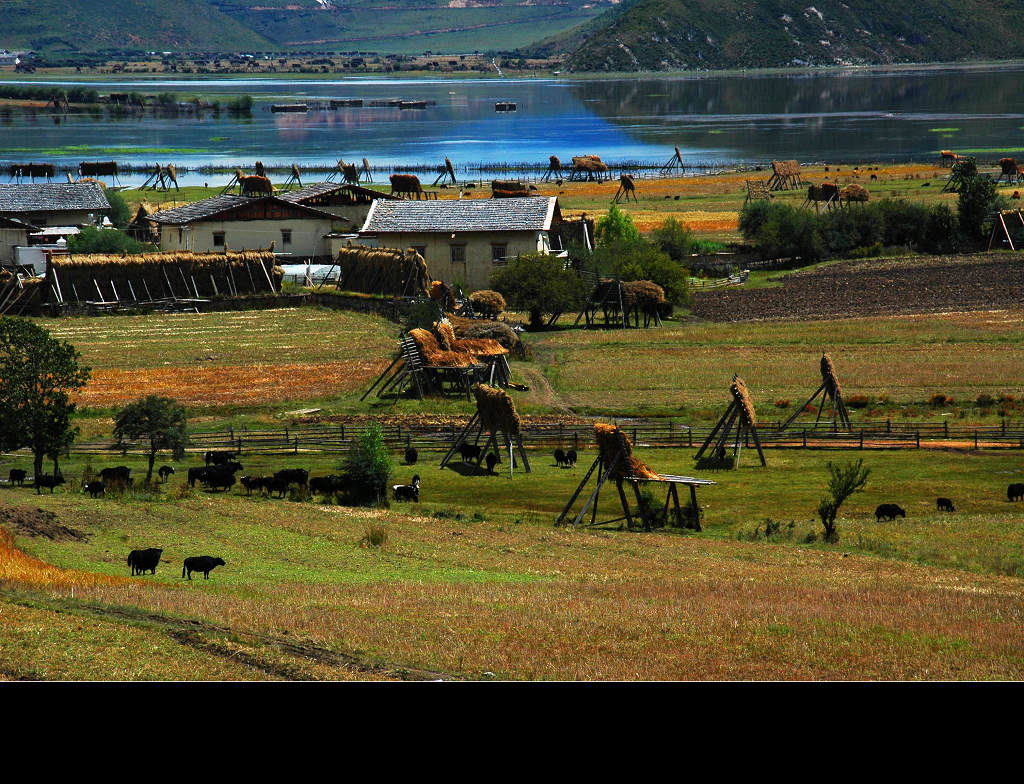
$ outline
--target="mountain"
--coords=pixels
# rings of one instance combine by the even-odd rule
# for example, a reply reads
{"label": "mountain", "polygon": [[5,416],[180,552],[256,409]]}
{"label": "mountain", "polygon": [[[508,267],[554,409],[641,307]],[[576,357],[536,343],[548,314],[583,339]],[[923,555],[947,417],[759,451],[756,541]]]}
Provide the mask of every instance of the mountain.
{"label": "mountain", "polygon": [[1024,35],[1020,34],[1024,17],[1024,0],[847,0],[760,0],[629,0],[576,29],[549,38],[533,49],[537,54],[559,52],[568,54],[567,67],[579,71],[631,71],[681,69],[724,69],[806,65],[924,62],[1024,58]]}

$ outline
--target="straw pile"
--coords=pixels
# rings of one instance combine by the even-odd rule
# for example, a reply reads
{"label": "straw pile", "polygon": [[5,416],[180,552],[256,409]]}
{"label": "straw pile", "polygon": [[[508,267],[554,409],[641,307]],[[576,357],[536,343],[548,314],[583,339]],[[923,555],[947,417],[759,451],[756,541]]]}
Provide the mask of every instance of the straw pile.
{"label": "straw pile", "polygon": [[270,291],[269,275],[275,291],[279,289],[284,272],[277,264],[272,250],[256,250],[215,253],[164,252],[127,255],[88,254],[84,255],[54,255],[47,264],[46,283],[61,292],[65,300],[91,299],[100,294],[95,288],[99,284],[104,299],[113,294],[111,284],[116,287],[119,298],[131,299],[133,289],[137,299],[175,297],[179,298],[204,297],[229,294],[233,288],[242,294]]}
{"label": "straw pile", "polygon": [[507,304],[503,296],[498,292],[491,290],[480,290],[471,294],[469,298],[474,310],[487,318],[495,318],[506,309]]}
{"label": "straw pile", "polygon": [[572,160],[573,164],[573,169],[578,172],[585,172],[589,174],[608,172],[608,166],[602,162],[599,156],[595,155],[588,155],[586,156],[573,156]]}
{"label": "straw pile", "polygon": [[851,183],[843,188],[840,193],[840,198],[848,203],[853,202],[867,203],[871,197],[869,191],[861,185],[855,183]]}
{"label": "straw pile", "polygon": [[342,290],[393,296],[427,296],[430,292],[430,278],[424,258],[412,248],[404,252],[397,249],[350,246],[340,249],[337,259],[341,272],[337,287]]}
{"label": "straw pile", "polygon": [[753,404],[745,384],[741,378],[735,375],[730,386],[730,391],[734,399],[739,405],[742,411],[742,414],[748,425],[752,426],[756,425],[756,416]]}
{"label": "straw pile", "polygon": [[434,280],[431,284],[429,295],[432,300],[442,305],[445,310],[454,310],[456,306],[456,302],[453,289],[442,281]]}
{"label": "straw pile", "polygon": [[1005,157],[999,160],[1002,175],[1016,176],[1017,170],[1017,163],[1015,158]]}
{"label": "straw pile", "polygon": [[624,304],[628,307],[638,307],[641,311],[649,313],[657,312],[660,305],[666,301],[663,288],[646,279],[638,281],[622,282]]}
{"label": "straw pile", "polygon": [[449,351],[469,353],[476,357],[492,357],[509,354],[509,350],[495,340],[484,338],[457,338],[452,325],[446,321],[442,320],[434,324],[437,339],[442,349]]}
{"label": "straw pile", "polygon": [[443,349],[433,334],[425,329],[416,328],[409,331],[409,335],[413,338],[427,362],[430,366],[439,367],[470,367],[477,363],[472,356],[463,352],[457,352]]}
{"label": "straw pile", "polygon": [[560,170],[562,167],[560,160],[556,155],[550,155],[549,158],[549,165],[550,169],[555,170]]}
{"label": "straw pile", "polygon": [[493,433],[501,430],[508,436],[512,437],[518,435],[520,431],[520,419],[512,399],[505,391],[482,384],[477,384],[472,387],[477,403],[477,411],[484,429]]}
{"label": "straw pile", "polygon": [[807,200],[815,202],[827,202],[836,198],[839,194],[838,184],[833,183],[823,183],[819,186],[811,185],[808,188]]}
{"label": "straw pile", "polygon": [[485,338],[494,340],[511,352],[515,352],[520,356],[524,355],[523,344],[517,333],[504,323],[496,321],[484,321],[461,318],[448,313],[445,318],[452,326],[457,337],[467,339]]}
{"label": "straw pile", "polygon": [[620,451],[624,452],[627,459],[619,462],[610,477],[617,480],[632,476],[642,479],[659,479],[660,475],[641,461],[632,456],[632,445],[629,439],[617,426],[600,423],[595,423],[595,437],[606,471]]}
{"label": "straw pile", "polygon": [[841,389],[834,366],[828,354],[823,352],[820,364],[820,368],[822,380],[827,390],[833,395],[837,397],[841,397]]}
{"label": "straw pile", "polygon": [[494,180],[491,182],[492,198],[514,198],[531,196],[527,185],[521,182],[515,181],[510,181]]}
{"label": "straw pile", "polygon": [[774,174],[780,177],[785,177],[798,176],[800,173],[800,165],[796,160],[776,161],[774,160],[771,162]]}

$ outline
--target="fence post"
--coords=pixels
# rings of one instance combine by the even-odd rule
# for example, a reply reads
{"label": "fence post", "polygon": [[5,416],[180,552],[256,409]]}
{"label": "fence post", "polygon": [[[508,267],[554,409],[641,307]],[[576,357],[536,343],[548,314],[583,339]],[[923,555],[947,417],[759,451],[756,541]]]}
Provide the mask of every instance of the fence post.
{"label": "fence post", "polygon": [[864,429],[862,428],[860,432],[860,440],[859,447],[862,451],[863,450],[864,446]]}
{"label": "fence post", "polygon": [[886,426],[886,432],[887,434],[891,433],[891,419],[887,417]]}
{"label": "fence post", "polygon": [[341,438],[344,442],[345,438],[345,427],[343,423],[342,422],[340,426],[341,432]]}
{"label": "fence post", "polygon": [[688,430],[688,446],[692,448],[693,444],[693,435],[692,428],[691,426]]}
{"label": "fence post", "polygon": [[563,429],[563,423],[559,422],[559,429],[558,444],[559,448],[563,448],[563,436],[564,438]]}
{"label": "fence post", "polygon": [[943,422],[944,428],[944,435],[947,439],[948,438],[949,432],[948,420],[944,420]]}
{"label": "fence post", "polygon": [[918,429],[916,432],[916,444],[917,448],[920,448],[920,432]]}
{"label": "fence post", "polygon": [[578,429],[574,428],[573,434],[574,438],[574,449],[578,449],[579,445],[579,442]]}
{"label": "fence post", "polygon": [[1006,422],[1005,418],[1003,418],[1001,423],[1002,431],[1002,435],[1004,435],[1005,437],[1006,431]]}
{"label": "fence post", "polygon": [[978,448],[978,432],[977,427],[974,432],[974,434],[975,450],[979,449]]}
{"label": "fence post", "polygon": [[807,448],[807,430],[805,427],[803,430],[803,448]]}

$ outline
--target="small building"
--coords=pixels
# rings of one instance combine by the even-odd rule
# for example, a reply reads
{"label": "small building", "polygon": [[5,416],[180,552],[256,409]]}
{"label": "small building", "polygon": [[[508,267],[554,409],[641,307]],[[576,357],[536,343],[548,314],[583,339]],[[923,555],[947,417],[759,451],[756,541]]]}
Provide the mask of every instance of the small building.
{"label": "small building", "polygon": [[334,249],[332,237],[343,221],[332,214],[273,196],[254,197],[223,195],[154,213],[147,218],[159,226],[159,246],[162,251],[178,251],[213,252],[228,249],[241,251],[273,246],[278,254],[286,254],[298,260],[332,257]]}
{"label": "small building", "polygon": [[423,257],[433,278],[460,283],[468,290],[488,289],[494,268],[521,254],[552,251],[551,230],[563,221],[556,197],[525,197],[519,198],[424,201],[380,200],[374,202],[360,233],[362,244],[393,248],[413,248]]}
{"label": "small building", "polygon": [[0,217],[0,266],[9,266],[17,263],[17,247],[29,245],[29,233],[36,231],[36,227],[12,218]]}
{"label": "small building", "polygon": [[400,200],[400,197],[354,184],[342,184],[329,182],[313,183],[300,189],[279,194],[280,199],[314,208],[334,215],[340,220],[344,231],[357,232],[361,229],[374,200]]}
{"label": "small building", "polygon": [[0,217],[18,220],[37,227],[54,226],[75,226],[94,225],[100,222],[104,213],[111,209],[101,184],[94,182],[70,183],[0,184]]}

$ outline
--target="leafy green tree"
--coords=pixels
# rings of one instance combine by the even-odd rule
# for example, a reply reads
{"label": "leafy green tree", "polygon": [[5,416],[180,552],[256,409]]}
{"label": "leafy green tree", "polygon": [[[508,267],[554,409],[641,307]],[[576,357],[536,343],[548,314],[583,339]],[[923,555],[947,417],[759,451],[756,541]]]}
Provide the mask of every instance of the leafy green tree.
{"label": "leafy green tree", "polygon": [[654,230],[651,238],[653,243],[675,261],[680,262],[685,260],[693,253],[697,242],[691,230],[684,224],[672,216],[664,221],[660,227]]}
{"label": "leafy green tree", "polygon": [[148,470],[145,482],[151,482],[156,457],[162,451],[170,451],[177,460],[184,458],[184,450],[188,443],[186,410],[175,399],[154,395],[148,395],[126,406],[118,412],[115,418],[114,435],[120,445],[126,439],[144,439],[148,441]]}
{"label": "leafy green tree", "polygon": [[32,450],[34,476],[41,476],[44,457],[54,459],[56,473],[58,455],[66,450],[77,434],[77,428],[72,426],[71,417],[76,407],[70,400],[71,394],[83,388],[89,380],[90,368],[78,365],[81,355],[70,343],[53,338],[46,330],[24,319],[2,318],[0,322],[0,411],[0,450],[7,451],[27,447]]}
{"label": "leafy green tree", "polygon": [[105,195],[110,205],[110,209],[108,214],[111,222],[116,227],[120,229],[127,227],[133,218],[131,210],[122,196],[117,192],[110,189],[105,189]]}
{"label": "leafy green tree", "polygon": [[871,470],[863,466],[863,458],[853,462],[834,464],[828,461],[827,468],[829,475],[827,490],[828,494],[821,499],[817,510],[825,531],[824,540],[834,544],[839,538],[835,521],[839,508],[850,496],[864,488]]}
{"label": "leafy green tree", "polygon": [[617,204],[612,203],[606,216],[598,219],[595,228],[595,237],[597,244],[612,244],[625,241],[630,242],[640,240],[640,234],[629,214],[620,210]]}
{"label": "leafy green tree", "polygon": [[115,254],[127,253],[131,254],[142,253],[148,251],[152,246],[137,241],[122,231],[115,229],[103,229],[93,226],[82,227],[80,234],[68,238],[68,252],[81,254],[92,253]]}
{"label": "leafy green tree", "polygon": [[352,502],[360,504],[370,504],[378,502],[386,496],[388,480],[393,470],[393,462],[384,441],[383,430],[379,424],[371,423],[363,433],[355,440],[342,468],[349,481],[348,497]]}
{"label": "leafy green tree", "polygon": [[662,287],[667,301],[675,305],[687,305],[690,299],[689,282],[689,272],[681,263],[673,259],[654,244],[643,239],[632,241],[621,241],[600,246],[591,254],[590,261],[599,271],[617,276],[624,281],[648,280]]}
{"label": "leafy green tree", "polygon": [[964,180],[960,186],[958,200],[958,217],[960,230],[969,242],[980,243],[986,239],[986,225],[993,210],[1003,206],[999,198],[995,183],[985,175],[978,175]]}
{"label": "leafy green tree", "polygon": [[522,255],[494,274],[490,287],[502,294],[511,308],[529,313],[531,326],[537,329],[543,325],[543,316],[582,307],[586,296],[585,286],[578,272],[572,268],[567,268],[563,259],[555,256],[539,253]]}

